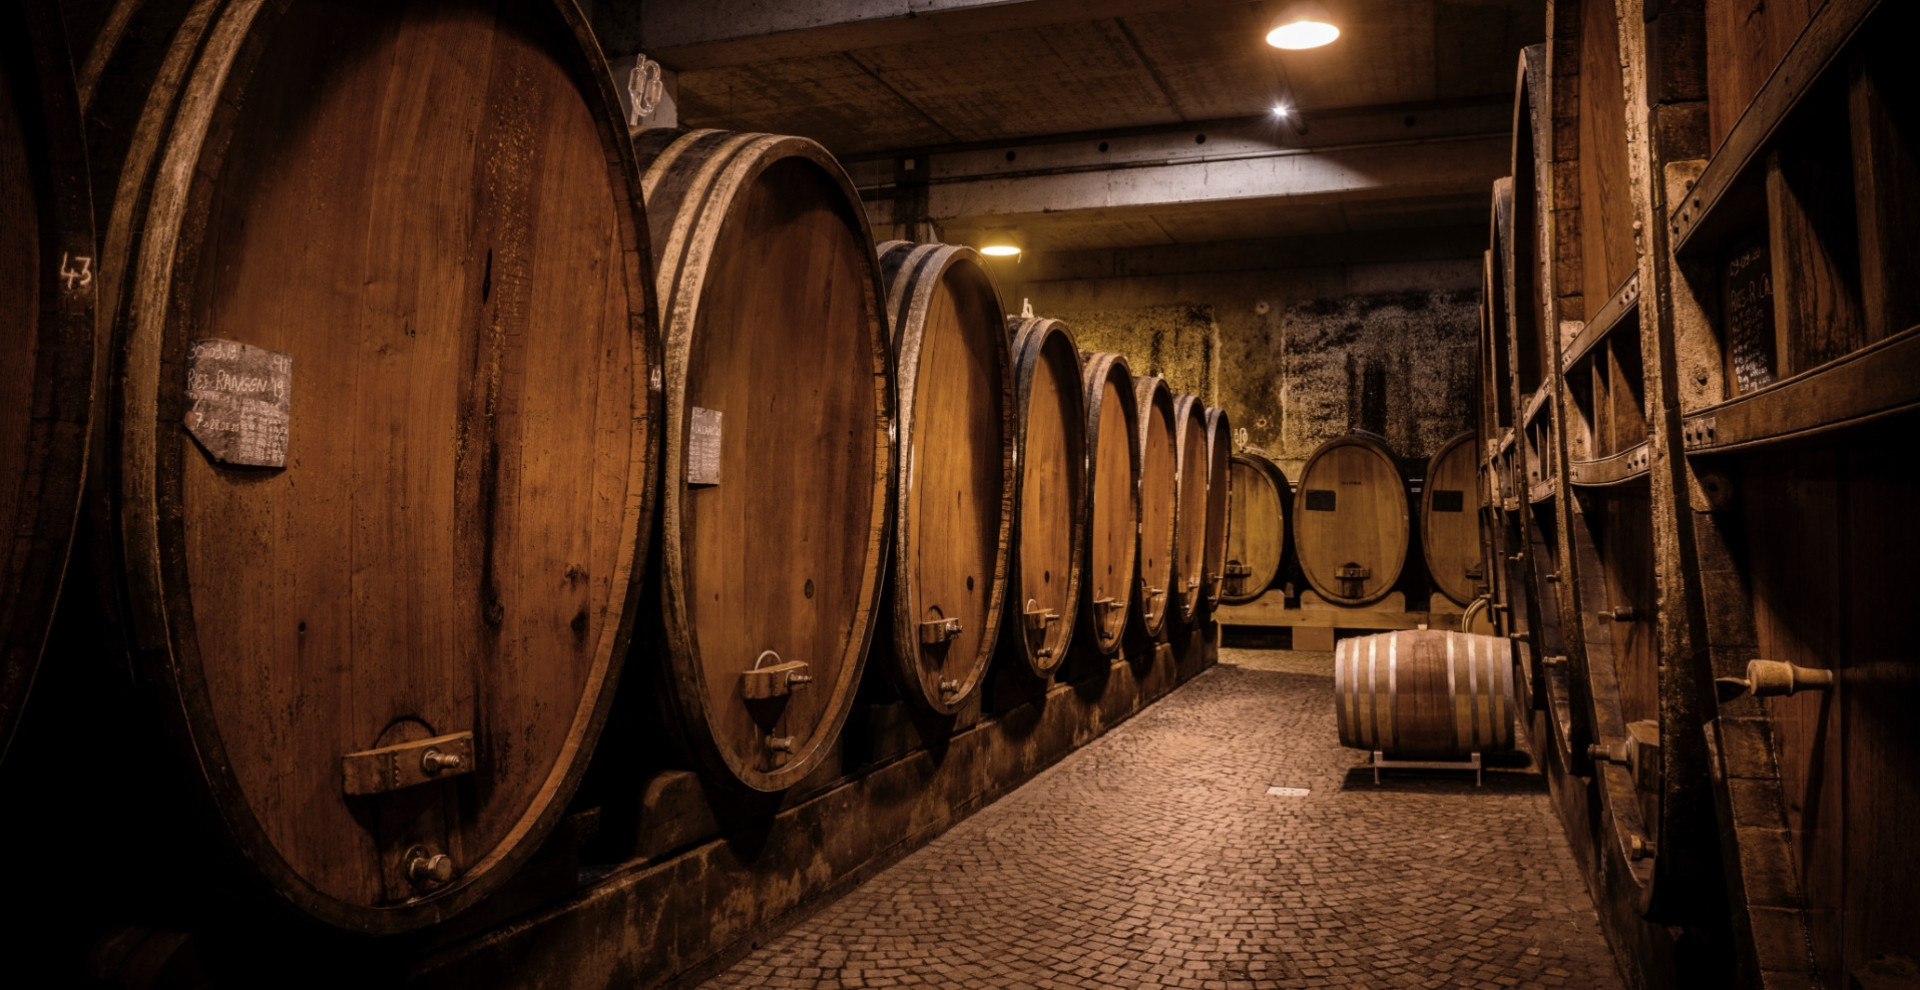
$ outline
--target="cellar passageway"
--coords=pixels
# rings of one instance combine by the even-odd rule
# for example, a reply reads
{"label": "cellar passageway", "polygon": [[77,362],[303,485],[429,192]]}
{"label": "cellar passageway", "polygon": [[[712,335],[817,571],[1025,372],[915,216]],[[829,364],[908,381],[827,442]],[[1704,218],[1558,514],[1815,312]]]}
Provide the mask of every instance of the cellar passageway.
{"label": "cellar passageway", "polygon": [[1223,649],[1219,665],[753,952],[706,985],[838,988],[902,986],[1093,987],[1146,985],[1236,990],[1261,987],[1620,987],[1621,983],[1541,776],[1524,768],[1489,769],[1482,789],[1466,774],[1397,771],[1376,787],[1360,753],[1337,745],[1330,653]]}

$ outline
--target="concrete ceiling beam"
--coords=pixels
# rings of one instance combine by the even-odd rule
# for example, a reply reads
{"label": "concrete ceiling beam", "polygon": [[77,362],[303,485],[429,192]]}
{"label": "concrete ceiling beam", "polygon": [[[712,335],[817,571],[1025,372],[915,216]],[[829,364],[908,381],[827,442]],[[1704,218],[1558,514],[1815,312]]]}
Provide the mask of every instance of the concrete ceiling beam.
{"label": "concrete ceiling beam", "polygon": [[[610,56],[641,51],[668,67],[682,72],[904,44],[936,38],[1174,10],[1245,6],[1246,0],[826,0],[809,4],[764,0],[598,0],[595,20]],[[625,25],[625,30],[610,31],[608,25]]]}

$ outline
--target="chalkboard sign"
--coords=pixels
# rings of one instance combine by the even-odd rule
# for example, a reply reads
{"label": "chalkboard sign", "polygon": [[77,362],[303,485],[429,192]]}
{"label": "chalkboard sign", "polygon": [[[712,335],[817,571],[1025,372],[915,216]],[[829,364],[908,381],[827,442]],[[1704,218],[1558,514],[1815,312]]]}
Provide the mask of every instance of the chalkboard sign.
{"label": "chalkboard sign", "polygon": [[185,427],[212,459],[227,466],[283,468],[287,463],[291,393],[291,355],[230,340],[204,339],[192,341],[188,352]]}
{"label": "chalkboard sign", "polygon": [[1432,494],[1432,511],[1439,512],[1464,512],[1464,492],[1460,490],[1435,489]]}
{"label": "chalkboard sign", "polygon": [[1332,490],[1316,489],[1308,489],[1305,494],[1305,508],[1310,511],[1336,511],[1336,492]]}
{"label": "chalkboard sign", "polygon": [[1770,384],[1776,379],[1774,306],[1770,250],[1763,234],[1750,239],[1728,253],[1722,267],[1722,299],[1728,379],[1737,393],[1746,393]]}

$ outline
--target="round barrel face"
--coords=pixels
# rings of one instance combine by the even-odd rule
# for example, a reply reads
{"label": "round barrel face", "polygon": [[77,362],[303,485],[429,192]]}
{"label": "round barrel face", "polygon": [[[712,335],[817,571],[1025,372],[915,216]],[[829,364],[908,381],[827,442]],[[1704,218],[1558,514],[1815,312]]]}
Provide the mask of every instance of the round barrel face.
{"label": "round barrel face", "polygon": [[1386,451],[1372,442],[1349,437],[1328,442],[1316,451],[1303,470],[1293,518],[1296,552],[1302,571],[1315,590],[1331,602],[1350,605],[1368,604],[1388,594],[1404,566],[1409,534],[1405,489],[1399,471]]}
{"label": "round barrel face", "polygon": [[1073,629],[1079,595],[1079,568],[1085,545],[1086,447],[1079,360],[1070,335],[1054,326],[1037,327],[1022,335],[1016,359],[1029,376],[1023,383],[1019,458],[1020,478],[1013,610],[1029,664],[1038,675],[1050,672],[1063,660]]}
{"label": "round barrel face", "polygon": [[1137,609],[1147,632],[1155,636],[1162,629],[1172,594],[1177,495],[1176,453],[1170,397],[1159,379],[1136,379],[1136,405],[1139,417],[1140,468],[1139,495],[1141,521],[1138,553]]}
{"label": "round barrel face", "polygon": [[1009,429],[1008,348],[999,293],[982,265],[964,258],[942,263],[954,250],[927,246],[928,265],[910,266],[894,276],[920,283],[906,286],[907,303],[895,315],[901,418],[907,424],[897,561],[895,645],[917,698],[937,711],[948,712],[978,686],[996,641],[1005,587],[1012,461]]}
{"label": "round barrel face", "polygon": [[1279,570],[1287,536],[1283,501],[1291,492],[1283,492],[1276,480],[1278,469],[1255,461],[1250,456],[1236,455],[1231,462],[1228,539],[1224,567],[1222,600],[1231,603],[1243,603],[1256,599],[1271,585]]}
{"label": "round barrel face", "polygon": [[47,2],[0,6],[0,344],[7,354],[0,371],[0,528],[0,671],[0,756],[4,754],[38,665],[54,610],[79,503],[96,388],[93,307],[98,261],[93,244],[84,140],[58,7]]}
{"label": "round barrel face", "polygon": [[1135,434],[1131,385],[1125,366],[1109,356],[1098,356],[1087,365],[1088,386],[1092,476],[1087,576],[1087,600],[1095,641],[1102,653],[1110,655],[1118,649],[1131,603],[1135,569],[1134,560],[1140,543]]}
{"label": "round barrel face", "polygon": [[[1656,594],[1649,487],[1642,482],[1596,491],[1569,535],[1576,552],[1576,566],[1581,569],[1582,604],[1598,610],[1599,628],[1586,642],[1589,694],[1594,708],[1593,731],[1597,733],[1612,729],[1632,734],[1635,722],[1657,734],[1660,720],[1659,653],[1654,620]],[[1658,839],[1660,794],[1654,789],[1638,789],[1642,825],[1648,836]]]}
{"label": "round barrel face", "polygon": [[1208,468],[1206,515],[1206,545],[1203,567],[1205,599],[1209,605],[1217,603],[1221,596],[1224,577],[1224,562],[1230,526],[1229,506],[1231,485],[1230,465],[1232,442],[1230,420],[1222,409],[1207,409],[1205,421],[1207,438]]}
{"label": "round barrel face", "polygon": [[1479,503],[1472,437],[1470,433],[1451,440],[1431,459],[1422,492],[1422,538],[1427,566],[1436,587],[1451,600],[1463,606],[1472,600],[1484,572],[1477,507]]}
{"label": "round barrel face", "polygon": [[[214,120],[180,233],[171,298],[182,312],[157,342],[158,301],[134,295],[134,359],[161,349],[158,407],[136,405],[154,386],[136,383],[123,447],[127,525],[155,528],[164,586],[147,585],[132,562],[136,613],[164,608],[188,728],[231,831],[281,892],[316,916],[347,927],[389,932],[439,920],[502,880],[558,815],[599,730],[611,673],[625,651],[650,481],[649,343],[638,224],[606,107],[576,33],[553,10],[453,1],[370,5],[298,3],[258,19],[241,51],[209,51],[188,87],[197,94],[214,85],[217,58],[238,60],[224,96],[239,112]],[[179,197],[164,176],[191,174],[177,160],[164,165],[145,247],[147,265],[168,246],[156,230]],[[138,480],[148,464],[158,476],[157,497]],[[183,110],[178,129],[205,125]]]}
{"label": "round barrel face", "polygon": [[1209,461],[1202,407],[1193,396],[1181,396],[1176,401],[1178,480],[1177,529],[1174,579],[1178,590],[1178,606],[1182,620],[1193,619],[1204,595],[1206,581],[1207,523]]}
{"label": "round barrel face", "polygon": [[[668,631],[677,678],[699,697],[680,727],[711,773],[758,790],[784,789],[817,763],[842,724],[869,640],[885,551],[887,497],[892,469],[886,439],[891,405],[877,269],[856,205],[819,159],[780,157],[744,178],[729,198],[675,223],[721,225],[702,269],[682,273],[702,286],[682,368],[672,366],[676,323],[687,310],[675,303],[669,321],[669,388],[682,387],[680,433],[667,435],[669,463],[682,462],[666,506],[678,538],[666,589],[671,610],[677,583],[685,613],[684,641]],[[757,666],[805,663],[803,686],[780,678],[768,697],[748,697]],[[744,157],[742,135],[725,144]],[[701,161],[688,158],[685,169],[704,172]]]}

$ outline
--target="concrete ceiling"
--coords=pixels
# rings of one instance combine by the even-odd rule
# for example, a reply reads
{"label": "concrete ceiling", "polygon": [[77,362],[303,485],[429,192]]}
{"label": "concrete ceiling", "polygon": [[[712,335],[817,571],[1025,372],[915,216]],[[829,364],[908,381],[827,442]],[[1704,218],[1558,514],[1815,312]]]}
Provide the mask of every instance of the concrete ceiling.
{"label": "concrete ceiling", "polygon": [[[1543,34],[1539,0],[1325,0],[1341,39],[1318,51],[1282,52],[1264,44],[1265,30],[1288,3],[1205,0],[826,0],[810,3],[764,0],[646,0],[640,7],[604,0],[598,23],[616,23],[613,34],[677,72],[678,115],[682,125],[802,134],[820,141],[853,168],[868,196],[884,201],[894,188],[859,163],[895,165],[906,155],[937,165],[949,156],[1032,147],[1092,147],[1097,140],[1128,141],[1153,161],[1193,163],[1197,133],[1247,129],[1280,102],[1295,108],[1297,126],[1274,128],[1264,148],[1240,151],[1241,156],[1300,154],[1332,143],[1320,133],[1344,120],[1376,142],[1404,143],[1405,135],[1385,133],[1385,123],[1452,115],[1453,131],[1420,139],[1479,137],[1483,144],[1508,126],[1499,108],[1510,104],[1517,51]],[[1504,171],[1484,146],[1454,141],[1422,150],[1448,181],[1415,183],[1400,191],[1370,181],[1357,197],[1249,187],[1242,196],[1214,196],[1192,184],[1218,180],[1221,169],[1151,172],[1134,178],[1156,192],[1110,204],[1081,197],[993,214],[985,201],[1033,199],[1034,190],[1007,187],[1013,176],[992,176],[991,196],[961,197],[966,213],[925,215],[950,231],[1016,222],[1036,250],[1179,243],[1484,221],[1488,183]],[[964,184],[986,176],[948,168],[930,181]],[[1050,167],[1048,191],[1061,186],[1060,167]],[[1372,129],[1352,122],[1367,114],[1377,118]],[[1097,168],[1097,158],[1066,170]]]}

